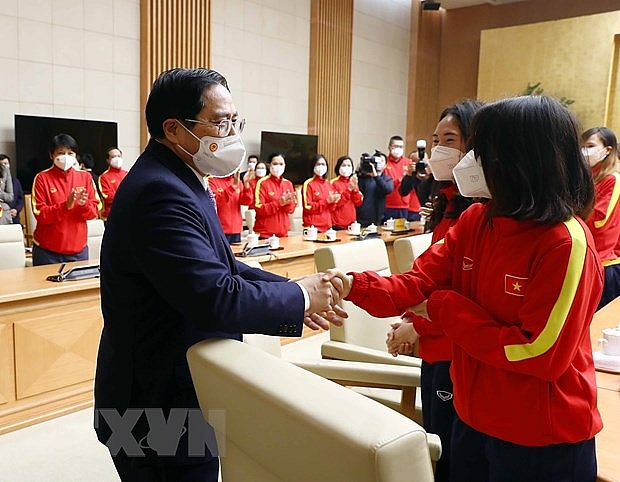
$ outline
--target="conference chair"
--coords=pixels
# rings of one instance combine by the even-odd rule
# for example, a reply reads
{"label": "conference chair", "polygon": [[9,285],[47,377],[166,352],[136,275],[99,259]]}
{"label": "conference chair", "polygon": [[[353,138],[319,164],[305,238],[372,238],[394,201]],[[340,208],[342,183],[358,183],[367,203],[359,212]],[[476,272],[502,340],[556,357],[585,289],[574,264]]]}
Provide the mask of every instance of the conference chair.
{"label": "conference chair", "polygon": [[8,225],[0,225],[0,269],[5,269],[18,268],[27,266],[27,261],[25,251],[24,236],[21,224],[10,224]]}
{"label": "conference chair", "polygon": [[105,229],[105,225],[103,220],[96,218],[94,219],[87,220],[87,231],[88,235],[87,239],[87,243],[89,250],[89,259],[99,261],[100,256],[101,246],[103,235]]}
{"label": "conference chair", "polygon": [[248,344],[229,339],[208,339],[189,348],[187,355],[189,366],[203,416],[215,429],[223,482],[317,482],[341,482],[349,479],[358,482],[399,482],[404,480],[433,481],[433,474],[428,434],[414,421],[365,397]]}
{"label": "conference chair", "polygon": [[399,273],[403,273],[409,271],[413,264],[414,260],[418,257],[431,245],[432,233],[426,233],[417,235],[400,238],[394,241],[393,246],[394,255],[397,267]]}

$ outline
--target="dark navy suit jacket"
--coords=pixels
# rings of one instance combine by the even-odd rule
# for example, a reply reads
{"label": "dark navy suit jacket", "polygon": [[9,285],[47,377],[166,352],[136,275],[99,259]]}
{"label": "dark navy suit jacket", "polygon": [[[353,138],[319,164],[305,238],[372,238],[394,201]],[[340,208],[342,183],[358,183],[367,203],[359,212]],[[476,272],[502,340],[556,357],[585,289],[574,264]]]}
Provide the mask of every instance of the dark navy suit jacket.
{"label": "dark navy suit jacket", "polygon": [[104,324],[98,355],[95,385],[95,425],[100,440],[105,443],[110,435],[110,428],[98,414],[98,409],[117,409],[122,416],[125,409],[161,408],[165,410],[172,407],[197,408],[198,404],[186,360],[186,351],[192,344],[209,337],[241,337],[240,333],[262,333],[274,335],[300,336],[303,328],[304,297],[299,286],[279,276],[246,265],[236,260],[224,235],[211,199],[195,173],[164,145],[151,140],[118,189],[106,227],[101,248],[101,301]]}

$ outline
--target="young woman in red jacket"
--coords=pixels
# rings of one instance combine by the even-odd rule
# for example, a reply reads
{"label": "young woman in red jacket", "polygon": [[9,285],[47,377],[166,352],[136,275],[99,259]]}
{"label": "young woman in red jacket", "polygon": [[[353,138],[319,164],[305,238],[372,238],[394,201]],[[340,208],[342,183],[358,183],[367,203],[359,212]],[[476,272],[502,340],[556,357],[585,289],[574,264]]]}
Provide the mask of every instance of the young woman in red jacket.
{"label": "young woman in red jacket", "polygon": [[590,169],[581,153],[577,119],[555,99],[542,96],[525,96],[502,100],[482,107],[473,119],[470,149],[453,170],[461,194],[468,197],[488,197],[490,202],[472,204],[442,239],[417,258],[411,271],[384,278],[373,272],[341,274],[346,298],[377,316],[386,317],[410,311],[424,317],[431,328],[452,340],[452,376],[457,417],[453,426],[451,446],[451,481],[595,481],[597,472],[594,436],[603,428],[596,404],[596,385],[589,327],[600,298],[604,276],[592,236],[584,221],[591,213],[594,202],[594,185]]}
{"label": "young woman in red jacket", "polygon": [[591,230],[598,253],[605,271],[605,282],[598,310],[620,295],[620,169],[618,155],[617,138],[613,131],[605,127],[596,127],[587,130],[582,135],[583,153],[592,169],[595,185],[595,206],[592,214],[585,222]]}
{"label": "young woman in red jacket", "polygon": [[319,232],[324,232],[332,228],[332,212],[335,208],[337,203],[340,199],[340,194],[333,190],[331,183],[326,178],[328,167],[326,159],[323,155],[319,154],[312,158],[313,170],[313,177],[305,181],[302,187],[302,201],[303,205],[302,220],[304,228],[313,226],[317,228]]}
{"label": "young woman in red jacket", "polygon": [[362,204],[363,200],[363,195],[359,189],[357,176],[354,172],[352,159],[348,156],[341,156],[337,161],[335,169],[338,176],[331,180],[332,190],[340,194],[340,199],[336,204],[332,213],[332,220],[333,228],[337,230],[341,229],[345,229],[356,220],[356,208]]}

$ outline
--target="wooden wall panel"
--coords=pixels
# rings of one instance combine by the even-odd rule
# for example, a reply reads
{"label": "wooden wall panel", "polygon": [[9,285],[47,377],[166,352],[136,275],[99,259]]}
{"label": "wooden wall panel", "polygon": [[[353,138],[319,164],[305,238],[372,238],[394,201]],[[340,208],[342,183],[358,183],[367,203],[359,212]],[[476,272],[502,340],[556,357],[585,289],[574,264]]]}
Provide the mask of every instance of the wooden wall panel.
{"label": "wooden wall panel", "polygon": [[352,51],[353,11],[353,0],[312,0],[311,7],[310,51],[308,113],[308,134],[319,135],[318,150],[326,156],[329,162],[330,178],[333,173],[337,158],[348,153],[349,137],[350,102]]}
{"label": "wooden wall panel", "polygon": [[604,120],[604,125],[609,127],[616,132],[617,136],[620,132],[620,46],[620,34],[614,36],[614,45],[612,50],[609,81],[608,84],[606,102]]}
{"label": "wooden wall panel", "polygon": [[[203,67],[207,69],[210,65],[210,0],[141,0],[140,6],[141,12],[141,47],[140,58],[141,112],[143,112],[153,82],[161,72],[173,68],[183,67],[188,68]],[[141,138],[145,144],[149,137],[144,120],[141,124]]]}

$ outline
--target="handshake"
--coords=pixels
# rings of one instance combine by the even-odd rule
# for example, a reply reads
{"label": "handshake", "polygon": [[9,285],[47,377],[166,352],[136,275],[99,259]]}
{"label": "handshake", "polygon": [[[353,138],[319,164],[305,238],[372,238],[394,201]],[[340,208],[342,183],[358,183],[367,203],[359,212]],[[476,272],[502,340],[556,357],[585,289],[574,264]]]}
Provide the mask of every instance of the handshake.
{"label": "handshake", "polygon": [[340,270],[334,269],[330,269],[323,273],[318,273],[293,280],[305,288],[309,296],[310,302],[310,307],[305,313],[304,324],[313,330],[324,329],[328,329],[330,322],[337,326],[342,326],[342,319],[348,317],[347,313],[338,305],[341,299],[345,298],[348,294],[351,288],[352,282],[352,276],[348,275]]}

